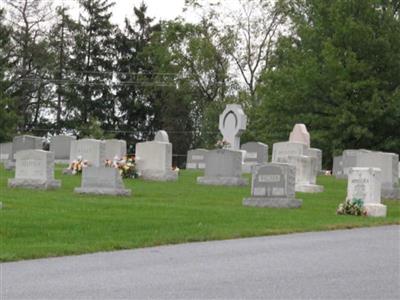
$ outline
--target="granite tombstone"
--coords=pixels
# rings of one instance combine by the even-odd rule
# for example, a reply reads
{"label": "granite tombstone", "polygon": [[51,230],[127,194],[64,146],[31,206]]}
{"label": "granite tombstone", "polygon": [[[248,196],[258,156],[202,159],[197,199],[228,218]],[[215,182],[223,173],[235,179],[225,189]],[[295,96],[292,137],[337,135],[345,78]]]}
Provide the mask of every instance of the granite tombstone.
{"label": "granite tombstone", "polygon": [[243,205],[248,206],[266,207],[289,208],[296,208],[302,206],[302,201],[295,198],[295,178],[296,174],[295,167],[288,164],[280,163],[268,163],[254,166],[252,170],[252,176],[251,197],[243,199]]}
{"label": "granite tombstone", "polygon": [[34,189],[53,189],[61,187],[61,181],[54,179],[54,153],[48,151],[38,150],[24,150],[18,151],[15,155],[16,161],[16,166],[15,179],[8,179],[8,187],[18,187]]}

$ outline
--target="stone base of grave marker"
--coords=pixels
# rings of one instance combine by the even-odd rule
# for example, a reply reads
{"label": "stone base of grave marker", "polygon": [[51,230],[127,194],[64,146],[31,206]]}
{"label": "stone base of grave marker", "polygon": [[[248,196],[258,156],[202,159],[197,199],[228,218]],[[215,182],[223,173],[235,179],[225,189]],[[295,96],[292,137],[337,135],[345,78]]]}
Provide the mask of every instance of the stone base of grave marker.
{"label": "stone base of grave marker", "polygon": [[145,180],[158,181],[176,181],[178,178],[178,172],[171,170],[172,171],[167,171],[147,170],[142,170],[139,175],[139,177]]}
{"label": "stone base of grave marker", "polygon": [[366,210],[367,216],[376,217],[386,217],[387,213],[387,209],[386,205],[374,203],[367,203],[369,204],[364,204],[364,209]]}
{"label": "stone base of grave marker", "polygon": [[133,192],[129,189],[124,189],[104,188],[90,188],[86,187],[86,188],[79,187],[74,189],[74,192],[80,194],[85,194],[104,195],[123,196],[130,196]]}
{"label": "stone base of grave marker", "polygon": [[295,187],[295,191],[297,192],[314,193],[319,193],[324,191],[324,187],[319,185],[311,184],[296,184]]}
{"label": "stone base of grave marker", "polygon": [[207,185],[215,185],[234,186],[245,186],[249,184],[248,179],[243,178],[231,177],[198,177],[197,179],[197,183]]}
{"label": "stone base of grave marker", "polygon": [[296,199],[289,199],[286,197],[279,198],[263,197],[249,197],[251,198],[247,198],[243,199],[243,205],[246,206],[262,207],[279,208],[298,208],[302,206],[302,200]]}
{"label": "stone base of grave marker", "polygon": [[46,190],[51,189],[56,189],[61,187],[61,181],[59,180],[46,180],[26,179],[9,179],[8,182],[8,187],[12,188],[21,187],[19,188],[36,189],[42,189]]}

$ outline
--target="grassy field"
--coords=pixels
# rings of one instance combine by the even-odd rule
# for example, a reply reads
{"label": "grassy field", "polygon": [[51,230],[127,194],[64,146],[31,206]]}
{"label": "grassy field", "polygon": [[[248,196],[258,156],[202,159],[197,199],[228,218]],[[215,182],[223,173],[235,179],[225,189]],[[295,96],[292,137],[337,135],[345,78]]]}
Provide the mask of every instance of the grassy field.
{"label": "grassy field", "polygon": [[286,209],[250,208],[241,206],[242,199],[250,194],[250,187],[213,187],[196,185],[196,177],[202,173],[191,171],[181,171],[179,181],[171,183],[146,182],[139,180],[125,180],[126,187],[132,189],[134,195],[124,198],[101,196],[75,195],[72,188],[80,185],[80,176],[61,176],[61,166],[57,166],[56,177],[62,180],[62,188],[54,191],[46,191],[15,189],[7,189],[7,179],[14,174],[0,167],[0,199],[3,203],[3,208],[0,212],[0,261],[8,261],[123,249],[188,242],[279,234],[297,232],[327,230],[389,224],[400,224],[400,201],[383,201],[388,207],[388,218],[373,218],[346,216],[337,216],[335,212],[338,205],[345,197],[346,182],[329,177],[319,177],[317,182],[325,187],[325,193],[311,194],[298,193],[296,198],[303,199],[303,207],[299,209]]}

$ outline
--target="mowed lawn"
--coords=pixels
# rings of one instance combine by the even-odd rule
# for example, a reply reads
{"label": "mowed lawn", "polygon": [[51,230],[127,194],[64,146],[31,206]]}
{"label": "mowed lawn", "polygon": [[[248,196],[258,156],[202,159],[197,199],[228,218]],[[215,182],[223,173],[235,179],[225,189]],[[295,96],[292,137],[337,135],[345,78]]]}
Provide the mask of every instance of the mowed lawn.
{"label": "mowed lawn", "polygon": [[62,189],[51,191],[12,189],[7,188],[7,178],[13,177],[13,172],[6,171],[0,166],[0,199],[3,203],[3,207],[0,211],[0,261],[7,261],[122,249],[188,242],[256,236],[308,231],[327,230],[389,224],[400,224],[400,201],[383,201],[388,207],[388,216],[384,218],[374,218],[347,216],[339,216],[335,214],[338,204],[346,198],[346,180],[337,180],[333,177],[319,177],[317,182],[325,187],[325,192],[318,194],[310,194],[298,193],[296,198],[303,199],[303,206],[299,209],[286,209],[252,208],[242,206],[242,199],[250,194],[250,187],[217,187],[196,185],[196,178],[202,172],[188,171],[181,171],[178,181],[165,183],[147,182],[140,180],[126,180],[125,185],[133,191],[132,197],[91,196],[73,194],[73,188],[80,185],[80,176],[67,176],[61,174],[62,166],[57,166],[56,178],[62,180]]}

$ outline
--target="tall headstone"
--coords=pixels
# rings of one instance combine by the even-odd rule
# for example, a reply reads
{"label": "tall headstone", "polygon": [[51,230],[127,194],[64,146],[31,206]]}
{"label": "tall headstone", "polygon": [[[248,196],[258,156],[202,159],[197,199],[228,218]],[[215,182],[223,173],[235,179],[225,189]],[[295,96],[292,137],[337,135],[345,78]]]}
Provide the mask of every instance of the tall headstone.
{"label": "tall headstone", "polygon": [[245,131],[247,123],[247,116],[245,115],[241,105],[235,104],[228,104],[222,114],[219,117],[219,129],[222,135],[223,135],[223,139],[229,143],[226,149],[240,150],[240,138],[241,134]]}
{"label": "tall headstone", "polygon": [[[170,181],[177,180],[178,176],[177,172],[172,170],[172,144],[168,142],[162,141],[157,141],[153,141],[138,143],[136,146],[136,164],[139,176],[146,180],[165,181]],[[166,140],[164,134],[157,133],[156,136],[158,140]]]}
{"label": "tall headstone", "polygon": [[242,171],[242,152],[234,150],[224,149],[217,149],[215,150],[211,150],[207,153],[206,158],[206,163],[204,175],[203,177],[198,177],[196,181],[200,184],[213,185],[241,186],[248,184],[248,180],[241,177]]}
{"label": "tall headstone", "polygon": [[62,163],[66,163],[68,164],[70,160],[70,154],[71,142],[76,140],[76,136],[58,135],[52,137],[50,143],[50,151],[54,153],[56,162]]}
{"label": "tall headstone", "polygon": [[5,161],[9,159],[9,156],[12,152],[12,143],[10,142],[8,143],[0,143],[0,162]]}
{"label": "tall headstone", "polygon": [[288,163],[288,157],[290,156],[294,156],[305,155],[307,152],[308,148],[306,144],[295,142],[279,142],[273,144],[272,162]]}
{"label": "tall headstone", "polygon": [[194,150],[189,150],[187,154],[187,158],[186,169],[205,169],[205,159],[206,155],[209,151],[205,149],[192,149]]}
{"label": "tall headstone", "polygon": [[127,154],[127,145],[125,140],[111,139],[107,140],[105,140],[105,158],[109,160],[112,160],[116,157],[120,159],[123,159]]}
{"label": "tall headstone", "polygon": [[242,168],[243,172],[246,173],[250,173],[253,166],[259,164],[267,163],[268,161],[268,145],[258,142],[250,142],[246,143],[241,146],[241,150],[245,151],[244,162]]}
{"label": "tall headstone", "polygon": [[100,140],[92,139],[79,139],[81,140],[72,141],[70,149],[70,163],[71,163],[79,158],[83,160],[87,160],[89,165],[89,166],[93,166],[98,167],[104,165],[106,157],[105,156],[105,142]]}
{"label": "tall headstone", "polygon": [[359,199],[363,201],[363,205],[366,211],[368,216],[381,217],[386,216],[387,210],[386,206],[381,203],[381,170],[378,168],[359,168],[350,168],[348,172],[347,200],[353,201],[351,200]]}
{"label": "tall headstone", "polygon": [[295,199],[295,167],[287,164],[279,163],[266,163],[268,164],[257,165],[252,168],[252,176],[251,197],[243,199],[243,205],[248,206],[265,207],[296,208],[302,206],[302,201]]}
{"label": "tall headstone", "polygon": [[109,195],[123,196],[127,196],[131,195],[131,189],[125,189],[124,184],[118,169],[111,167],[88,167],[83,169],[82,176],[81,187],[75,188],[74,191],[75,193],[84,194]]}
{"label": "tall headstone", "polygon": [[289,137],[289,142],[302,143],[310,147],[310,135],[307,130],[306,126],[303,124],[295,124],[295,125]]}
{"label": "tall headstone", "polygon": [[41,150],[23,150],[18,152],[15,154],[16,162],[16,166],[15,179],[8,179],[8,187],[18,187],[36,189],[53,189],[61,187],[61,181],[54,179],[54,153]]}
{"label": "tall headstone", "polygon": [[309,156],[300,155],[296,156],[288,156],[288,163],[296,167],[296,181],[295,190],[299,192],[314,193],[323,192],[323,186],[317,185],[316,182],[316,178],[317,174],[315,164],[316,166],[316,158]]}

